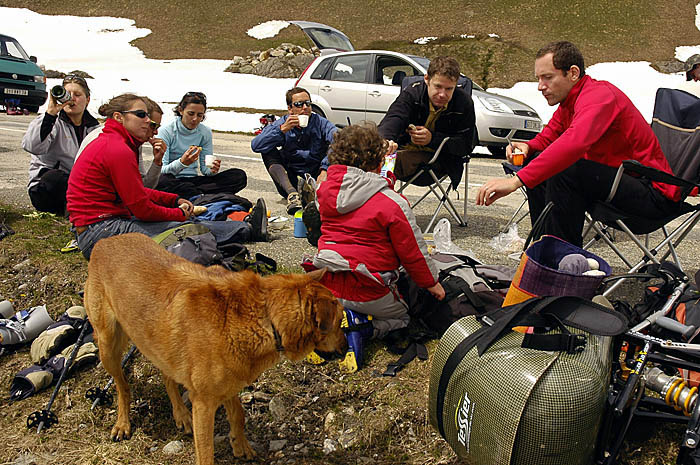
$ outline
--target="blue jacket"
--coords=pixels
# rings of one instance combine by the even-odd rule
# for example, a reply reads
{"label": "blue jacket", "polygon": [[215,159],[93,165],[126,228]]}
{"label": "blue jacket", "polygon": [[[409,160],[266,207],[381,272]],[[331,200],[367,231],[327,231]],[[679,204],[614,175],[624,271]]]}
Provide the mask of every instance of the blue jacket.
{"label": "blue jacket", "polygon": [[327,154],[328,148],[333,139],[333,135],[337,130],[336,126],[326,119],[312,112],[307,128],[294,128],[284,134],[279,127],[285,122],[289,115],[280,118],[272,124],[265,127],[261,133],[252,140],[251,147],[254,152],[261,153],[267,153],[281,146],[281,155],[287,164],[286,168],[298,174],[309,173],[315,176],[319,170],[327,170],[328,166]]}
{"label": "blue jacket", "polygon": [[[201,123],[194,129],[189,129],[182,124],[181,117],[177,117],[170,123],[160,128],[158,135],[166,144],[167,148],[162,161],[161,173],[166,174],[171,174],[179,178],[198,176],[197,167],[203,175],[210,176],[215,175],[205,164],[205,156],[213,154],[212,132],[211,129]],[[203,147],[198,160],[199,161],[185,166],[179,159],[191,145]]]}

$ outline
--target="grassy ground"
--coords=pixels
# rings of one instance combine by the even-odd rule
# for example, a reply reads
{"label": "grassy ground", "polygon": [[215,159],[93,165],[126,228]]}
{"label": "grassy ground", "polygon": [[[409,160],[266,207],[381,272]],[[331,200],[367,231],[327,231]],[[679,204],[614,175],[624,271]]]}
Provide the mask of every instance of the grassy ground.
{"label": "grassy ground", "polygon": [[[651,0],[623,1],[594,0],[590,1],[546,0],[538,2],[474,0],[467,2],[459,0],[445,0],[439,3],[412,0],[393,2],[375,0],[336,2],[328,0],[300,3],[281,9],[278,1],[268,0],[207,1],[133,2],[125,0],[74,0],[70,5],[54,0],[1,0],[0,5],[29,8],[37,12],[51,14],[103,15],[134,18],[137,26],[151,29],[154,33],[134,43],[151,58],[210,58],[229,59],[253,50],[262,50],[286,41],[304,44],[304,35],[296,28],[288,28],[272,39],[257,40],[245,34],[249,28],[271,19],[316,21],[336,27],[347,34],[356,48],[396,49],[431,57],[447,53],[458,58],[467,74],[482,86],[510,86],[519,80],[531,80],[533,56],[537,49],[549,41],[567,39],[579,45],[589,63],[622,60],[665,60],[673,58],[674,46],[700,44],[700,33],[694,25],[695,2],[690,0],[655,1]],[[439,36],[441,40],[425,46],[414,45],[411,41],[424,36]],[[460,34],[475,34],[477,39],[461,39]],[[487,34],[497,34],[499,38],[490,38]]]}

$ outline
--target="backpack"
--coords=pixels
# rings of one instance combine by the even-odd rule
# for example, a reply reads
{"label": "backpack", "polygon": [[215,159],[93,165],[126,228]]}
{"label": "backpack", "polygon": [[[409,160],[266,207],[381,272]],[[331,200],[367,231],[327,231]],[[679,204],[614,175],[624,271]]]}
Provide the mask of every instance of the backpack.
{"label": "backpack", "polygon": [[464,316],[479,315],[502,306],[505,294],[509,287],[515,270],[504,266],[482,264],[469,255],[453,255],[437,253],[431,256],[439,271],[438,280],[445,290],[445,298],[440,302],[426,290],[418,287],[414,282],[403,275],[403,279],[399,281],[399,290],[409,305],[409,314],[437,337],[441,336],[452,324]]}
{"label": "backpack", "polygon": [[201,224],[187,223],[164,231],[153,238],[155,242],[163,246],[166,250],[192,262],[207,266],[221,263],[224,257],[217,247],[216,239],[211,231],[205,226]]}

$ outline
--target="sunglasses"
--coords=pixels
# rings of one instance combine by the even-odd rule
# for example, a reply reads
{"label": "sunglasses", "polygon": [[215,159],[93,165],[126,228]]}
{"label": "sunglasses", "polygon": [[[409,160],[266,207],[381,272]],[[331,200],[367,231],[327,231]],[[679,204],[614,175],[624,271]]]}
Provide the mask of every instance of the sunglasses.
{"label": "sunglasses", "polygon": [[148,112],[144,110],[129,110],[127,111],[123,111],[120,113],[127,114],[133,114],[137,117],[143,119],[144,119],[149,116]]}
{"label": "sunglasses", "polygon": [[297,108],[301,108],[305,105],[309,107],[311,107],[312,102],[309,100],[304,100],[306,101],[301,101],[293,102],[292,105]]}
{"label": "sunglasses", "polygon": [[187,92],[185,95],[185,97],[195,97],[203,101],[201,102],[206,105],[206,97],[204,93],[200,92]]}
{"label": "sunglasses", "polygon": [[158,130],[161,125],[160,124],[155,122],[156,121],[150,121],[149,125],[151,130],[154,131]]}
{"label": "sunglasses", "polygon": [[65,83],[74,82],[79,82],[83,84],[87,84],[85,79],[82,77],[78,75],[73,74],[69,74],[64,77],[63,81],[64,85]]}

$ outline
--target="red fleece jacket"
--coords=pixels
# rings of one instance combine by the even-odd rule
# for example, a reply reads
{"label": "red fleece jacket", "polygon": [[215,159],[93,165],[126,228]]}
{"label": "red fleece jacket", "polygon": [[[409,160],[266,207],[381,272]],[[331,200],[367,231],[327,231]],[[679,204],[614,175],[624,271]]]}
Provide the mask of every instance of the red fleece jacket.
{"label": "red fleece jacket", "polygon": [[[582,158],[617,168],[625,160],[636,160],[642,164],[669,173],[673,173],[650,126],[625,94],[609,82],[596,80],[585,75],[571,90],[541,133],[528,143],[531,155],[536,151],[543,152],[519,172],[518,177],[526,186],[531,188],[564,170]],[[678,201],[680,197],[679,189],[675,186],[654,182],[653,186],[669,199]]]}
{"label": "red fleece jacket", "polygon": [[137,154],[139,143],[133,139],[124,126],[112,119],[108,119],[101,135],[87,146],[74,165],[69,177],[67,195],[67,207],[71,222],[76,226],[86,226],[113,217],[129,218],[133,216],[142,221],[182,221],[186,219],[181,209],[177,207],[178,195],[144,188],[138,167]]}

